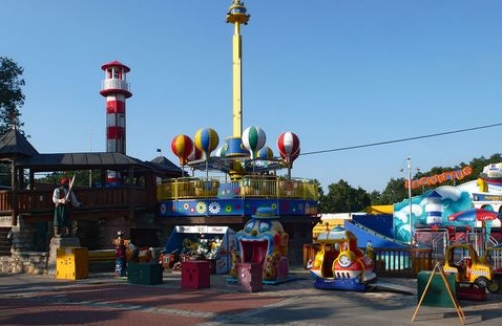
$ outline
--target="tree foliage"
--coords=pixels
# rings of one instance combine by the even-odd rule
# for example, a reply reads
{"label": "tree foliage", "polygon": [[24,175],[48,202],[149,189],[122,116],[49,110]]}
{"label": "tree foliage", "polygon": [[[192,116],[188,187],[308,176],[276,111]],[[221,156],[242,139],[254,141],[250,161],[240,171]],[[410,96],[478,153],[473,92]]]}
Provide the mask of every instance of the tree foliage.
{"label": "tree foliage", "polygon": [[14,126],[23,134],[25,133],[20,129],[24,124],[19,119],[21,115],[20,109],[24,104],[25,97],[22,88],[25,84],[25,82],[22,76],[24,69],[11,59],[4,57],[0,57],[0,135],[5,134],[8,130]]}
{"label": "tree foliage", "polygon": [[405,182],[404,178],[399,178],[397,179],[391,178],[386,187],[382,192],[379,197],[377,201],[372,201],[372,204],[377,205],[384,205],[390,203],[396,203],[401,201],[408,196],[408,189],[404,186]]}
{"label": "tree foliage", "polygon": [[[22,87],[26,84],[23,78],[22,80],[23,68],[11,59],[4,57],[0,57],[0,136],[4,134],[13,127],[17,128],[24,135],[24,131],[20,129],[24,124],[18,118],[22,115],[19,110],[24,104],[25,97],[22,91]],[[11,168],[10,164],[0,164],[0,185],[6,186],[10,186],[11,182]]]}
{"label": "tree foliage", "polygon": [[366,191],[361,188],[356,189],[352,187],[344,180],[340,180],[338,183],[329,185],[328,188],[328,195],[320,197],[320,209],[322,213],[345,212],[355,212],[360,211],[371,204],[370,196],[368,195]]}

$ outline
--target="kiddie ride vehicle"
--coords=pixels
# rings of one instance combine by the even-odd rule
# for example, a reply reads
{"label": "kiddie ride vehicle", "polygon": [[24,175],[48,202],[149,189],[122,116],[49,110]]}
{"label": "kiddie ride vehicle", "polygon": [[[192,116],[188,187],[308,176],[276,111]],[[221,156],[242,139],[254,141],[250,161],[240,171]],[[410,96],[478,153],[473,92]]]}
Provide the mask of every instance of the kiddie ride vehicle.
{"label": "kiddie ride vehicle", "polygon": [[[493,281],[494,277],[493,268],[489,265],[480,260],[476,251],[472,245],[464,243],[452,244],[447,248],[445,258],[445,264],[443,268],[445,273],[451,273],[455,274],[455,281],[457,284],[457,290],[461,296],[463,292],[467,293],[471,293],[473,292],[468,290],[475,286],[480,290],[482,295],[485,295],[485,289],[488,289],[488,291],[494,293],[498,292],[500,288],[498,283]],[[464,288],[460,286],[462,284],[469,284],[470,288]]]}
{"label": "kiddie ride vehicle", "polygon": [[376,275],[374,271],[374,261],[371,247],[370,252],[365,255],[357,246],[357,239],[353,233],[339,226],[337,226],[330,231],[322,233],[318,236],[317,241],[320,247],[313,261],[309,262],[308,268],[316,279],[314,286],[320,289],[331,289],[361,291],[366,291],[371,283],[376,282]]}
{"label": "kiddie ride vehicle", "polygon": [[502,243],[497,245],[486,249],[484,255],[480,257],[480,261],[488,265],[492,268],[494,278],[492,282],[488,287],[488,289],[491,293],[502,292]]}

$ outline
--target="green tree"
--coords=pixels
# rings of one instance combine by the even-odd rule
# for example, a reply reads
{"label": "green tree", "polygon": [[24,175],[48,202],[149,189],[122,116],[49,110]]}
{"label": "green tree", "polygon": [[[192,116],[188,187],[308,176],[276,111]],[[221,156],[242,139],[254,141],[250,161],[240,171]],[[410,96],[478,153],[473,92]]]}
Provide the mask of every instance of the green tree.
{"label": "green tree", "polygon": [[21,115],[19,110],[24,104],[25,97],[22,91],[22,87],[26,84],[22,76],[24,69],[11,59],[4,57],[0,57],[0,135],[4,134],[14,126],[23,134],[25,133],[20,129],[24,124],[19,119]]}
{"label": "green tree", "polygon": [[398,179],[391,178],[386,187],[381,194],[378,202],[372,202],[373,205],[388,205],[400,202],[404,199],[408,197],[408,190],[405,186],[405,182],[404,178],[396,178]]}
{"label": "green tree", "polygon": [[328,194],[320,199],[320,209],[322,213],[331,213],[354,212],[363,211],[367,206],[371,205],[371,201],[370,197],[364,189],[360,188],[356,189],[350,186],[346,181],[341,179],[338,183],[328,185]]}
{"label": "green tree", "polygon": [[381,198],[382,194],[378,191],[374,190],[369,195],[372,205],[381,205]]}
{"label": "green tree", "polygon": [[[20,129],[24,124],[20,122],[19,118],[21,115],[19,108],[23,106],[25,97],[22,91],[22,87],[25,85],[25,81],[21,77],[23,73],[23,68],[17,65],[17,63],[10,59],[5,57],[0,57],[0,136],[3,135],[14,126],[16,128],[24,135],[24,132]],[[10,164],[0,164],[0,184],[6,186],[10,186],[11,180],[11,169]]]}
{"label": "green tree", "polygon": [[324,192],[320,183],[318,179],[313,179],[312,181],[316,186],[317,184],[318,192],[318,198],[322,198],[320,197],[324,196]]}

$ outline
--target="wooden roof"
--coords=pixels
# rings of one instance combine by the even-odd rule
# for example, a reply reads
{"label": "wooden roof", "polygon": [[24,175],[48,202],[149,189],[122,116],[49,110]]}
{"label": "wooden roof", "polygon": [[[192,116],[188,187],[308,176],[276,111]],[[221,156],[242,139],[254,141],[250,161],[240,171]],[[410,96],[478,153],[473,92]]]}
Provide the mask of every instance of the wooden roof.
{"label": "wooden roof", "polygon": [[0,158],[9,158],[20,155],[23,156],[31,156],[39,154],[37,150],[30,143],[23,134],[16,129],[11,129],[0,137]]}
{"label": "wooden roof", "polygon": [[100,169],[105,168],[113,170],[125,169],[132,166],[137,170],[151,170],[159,174],[169,174],[178,175],[181,173],[179,169],[171,163],[175,167],[163,166],[150,162],[144,161],[116,152],[96,152],[92,153],[62,153],[40,154],[20,159],[15,162],[16,168],[28,168],[34,171],[72,170],[91,169]]}
{"label": "wooden roof", "polygon": [[93,169],[101,169],[122,170],[133,166],[135,170],[150,170],[157,174],[174,177],[181,176],[181,169],[162,155],[151,161],[145,161],[116,152],[63,153],[54,153],[40,154],[29,142],[23,134],[16,129],[12,129],[0,137],[0,159],[10,159],[17,168],[26,168],[35,171],[53,171],[70,170]]}
{"label": "wooden roof", "polygon": [[132,158],[120,153],[102,152],[97,152],[95,153],[62,153],[40,154],[21,159],[16,162],[16,166],[25,168],[44,167],[48,168],[53,167],[60,169],[65,168],[84,168],[108,166],[111,168],[119,166],[142,165],[140,160]]}

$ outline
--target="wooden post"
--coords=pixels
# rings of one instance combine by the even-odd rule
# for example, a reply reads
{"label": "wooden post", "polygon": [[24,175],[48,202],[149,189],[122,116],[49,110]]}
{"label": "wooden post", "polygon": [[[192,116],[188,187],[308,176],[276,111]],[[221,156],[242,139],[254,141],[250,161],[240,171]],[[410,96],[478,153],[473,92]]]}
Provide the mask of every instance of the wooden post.
{"label": "wooden post", "polygon": [[12,193],[11,201],[11,223],[12,227],[17,225],[18,205],[18,190],[19,186],[17,182],[17,172],[15,166],[15,159],[13,159],[11,163],[11,195]]}

